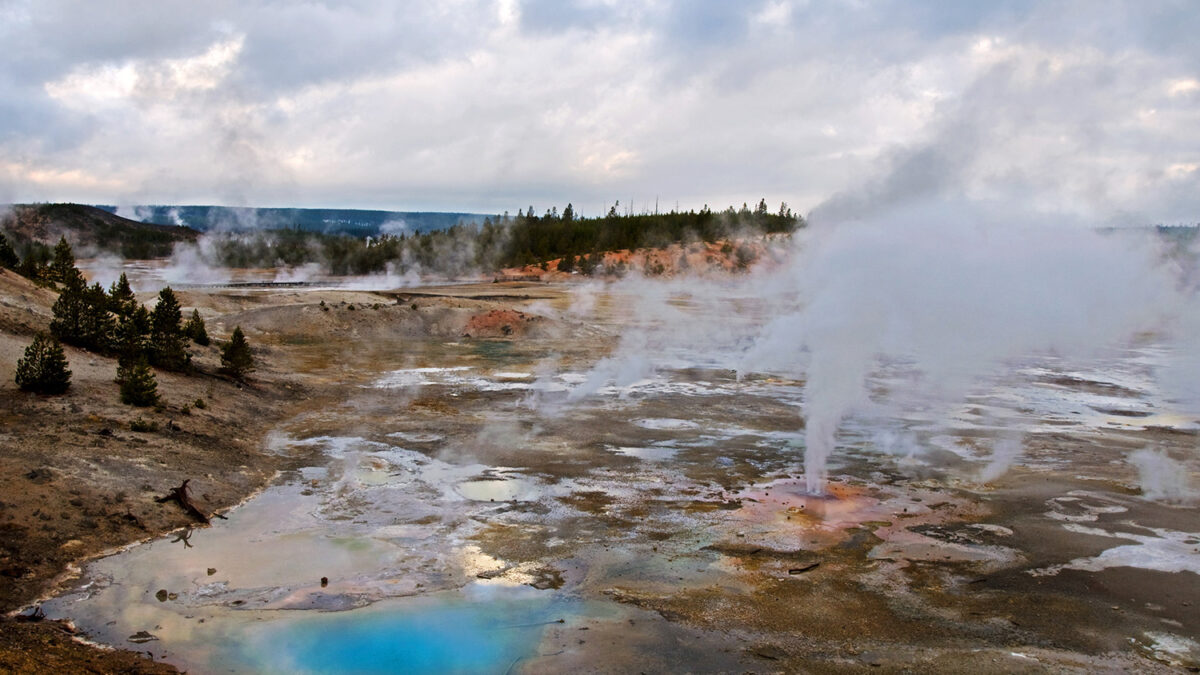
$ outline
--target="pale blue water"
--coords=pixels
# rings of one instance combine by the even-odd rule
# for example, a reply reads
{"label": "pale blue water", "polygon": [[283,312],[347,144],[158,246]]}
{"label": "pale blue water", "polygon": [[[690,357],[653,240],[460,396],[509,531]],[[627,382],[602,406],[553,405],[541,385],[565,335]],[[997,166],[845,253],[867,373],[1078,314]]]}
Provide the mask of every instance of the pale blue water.
{"label": "pale blue water", "polygon": [[535,655],[545,625],[577,615],[576,603],[542,597],[451,599],[444,597],[433,601],[418,599],[386,602],[356,611],[328,613],[309,613],[302,619],[247,627],[235,668],[270,673],[353,673],[364,674],[405,673],[504,673],[523,658]]}

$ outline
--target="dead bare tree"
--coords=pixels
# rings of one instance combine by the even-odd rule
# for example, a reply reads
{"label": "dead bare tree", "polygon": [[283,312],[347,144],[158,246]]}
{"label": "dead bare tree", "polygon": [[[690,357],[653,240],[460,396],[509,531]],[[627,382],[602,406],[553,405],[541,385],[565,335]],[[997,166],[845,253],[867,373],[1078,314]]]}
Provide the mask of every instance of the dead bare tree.
{"label": "dead bare tree", "polygon": [[195,518],[200,522],[206,525],[210,524],[210,517],[192,502],[188,493],[189,487],[190,479],[184,479],[180,486],[171,489],[169,493],[155,500],[159,504],[171,501],[176,501],[184,510]]}

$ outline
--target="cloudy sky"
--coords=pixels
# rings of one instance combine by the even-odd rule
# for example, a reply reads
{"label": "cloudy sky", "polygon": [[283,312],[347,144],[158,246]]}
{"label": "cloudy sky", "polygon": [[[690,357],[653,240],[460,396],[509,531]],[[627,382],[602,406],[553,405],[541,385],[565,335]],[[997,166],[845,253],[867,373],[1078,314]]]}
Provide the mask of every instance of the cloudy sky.
{"label": "cloudy sky", "polygon": [[1016,210],[1103,224],[1200,221],[1200,7],[1193,1],[942,2],[774,0],[756,1],[493,0],[181,1],[0,0],[0,200],[348,207],[494,212],[567,203],[591,215],[617,199],[636,208],[740,204],[762,197],[829,220],[875,217],[938,205],[941,213]]}

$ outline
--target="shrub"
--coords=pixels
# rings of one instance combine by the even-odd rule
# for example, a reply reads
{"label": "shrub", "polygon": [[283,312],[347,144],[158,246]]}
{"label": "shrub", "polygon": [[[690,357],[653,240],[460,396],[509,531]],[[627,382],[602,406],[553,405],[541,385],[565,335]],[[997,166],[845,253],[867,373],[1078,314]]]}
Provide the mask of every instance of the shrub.
{"label": "shrub", "polygon": [[155,421],[147,421],[140,417],[130,422],[130,430],[136,432],[157,432],[159,429],[159,424]]}

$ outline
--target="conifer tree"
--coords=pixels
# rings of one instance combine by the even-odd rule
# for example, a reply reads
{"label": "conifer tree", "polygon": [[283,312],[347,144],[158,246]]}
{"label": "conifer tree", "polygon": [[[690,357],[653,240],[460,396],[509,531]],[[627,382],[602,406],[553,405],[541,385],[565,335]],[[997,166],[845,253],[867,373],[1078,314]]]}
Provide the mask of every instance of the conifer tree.
{"label": "conifer tree", "polygon": [[234,330],[229,343],[223,348],[221,358],[221,371],[239,380],[243,380],[246,374],[254,370],[253,359],[250,348],[239,325]]}
{"label": "conifer tree", "polygon": [[158,301],[151,315],[148,350],[150,363],[165,370],[184,371],[190,367],[190,356],[187,352],[181,322],[181,310],[177,298],[170,287],[165,287],[160,292]]}
{"label": "conifer tree", "polygon": [[98,283],[88,287],[82,274],[72,266],[63,278],[63,288],[52,309],[54,317],[50,325],[51,332],[63,341],[87,349],[108,352],[112,347],[114,324],[108,309],[109,305],[106,293]]}
{"label": "conifer tree", "polygon": [[194,309],[190,318],[184,326],[184,333],[194,342],[202,346],[206,346],[210,344],[210,339],[206,331],[206,327],[203,320],[199,314],[197,309]]}
{"label": "conifer tree", "polygon": [[34,242],[29,245],[23,258],[16,271],[27,278],[35,280],[47,278],[48,274],[48,266],[51,256],[49,247],[39,242]]}
{"label": "conifer tree", "polygon": [[137,303],[136,298],[132,290],[125,273],[122,273],[119,279],[111,285],[108,293],[110,310],[119,317],[125,317],[132,314]]}
{"label": "conifer tree", "polygon": [[133,313],[120,319],[114,333],[114,349],[118,357],[117,383],[123,383],[125,375],[137,361],[146,359],[146,346],[150,322],[149,313],[142,305],[137,305]]}
{"label": "conifer tree", "polygon": [[84,291],[84,305],[85,309],[83,331],[81,342],[84,347],[94,350],[109,352],[113,351],[115,336],[115,320],[109,309],[108,295],[98,281]]}
{"label": "conifer tree", "polygon": [[8,241],[4,234],[0,232],[0,267],[4,267],[9,269],[16,270],[20,264],[20,260],[12,246]]}
{"label": "conifer tree", "polygon": [[75,258],[71,247],[63,235],[54,249],[53,260],[50,266],[50,279],[58,283],[66,283],[72,275],[72,271],[75,270]]}
{"label": "conifer tree", "polygon": [[72,268],[73,272],[62,279],[63,287],[55,303],[52,308],[53,318],[50,324],[50,330],[58,338],[69,343],[74,343],[82,333],[86,310],[85,304],[86,282],[81,273]]}
{"label": "conifer tree", "polygon": [[139,356],[131,362],[118,366],[118,374],[117,378],[120,383],[120,399],[124,404],[140,407],[146,407],[154,405],[158,402],[157,383],[155,376],[144,356]]}
{"label": "conifer tree", "polygon": [[39,333],[25,350],[23,358],[19,359],[16,368],[15,380],[20,389],[43,394],[61,394],[69,387],[71,373],[61,345],[57,339],[44,333]]}

